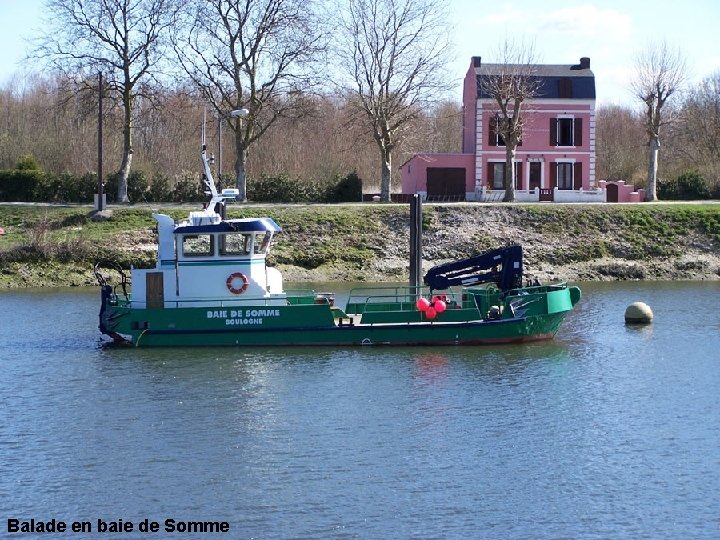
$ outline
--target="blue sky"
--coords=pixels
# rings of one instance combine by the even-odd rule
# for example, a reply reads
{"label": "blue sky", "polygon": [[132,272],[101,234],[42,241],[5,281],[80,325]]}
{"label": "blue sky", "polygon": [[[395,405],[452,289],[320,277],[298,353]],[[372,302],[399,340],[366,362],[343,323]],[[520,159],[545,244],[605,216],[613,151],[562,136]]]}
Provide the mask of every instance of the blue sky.
{"label": "blue sky", "polygon": [[[499,44],[507,38],[515,37],[533,42],[540,63],[559,64],[577,63],[582,56],[591,57],[591,69],[595,73],[598,104],[634,105],[629,88],[635,57],[647,44],[664,40],[670,45],[680,47],[687,59],[691,81],[695,82],[720,71],[720,3],[716,0],[687,0],[681,3],[659,0],[615,0],[579,2],[568,0],[541,2],[534,0],[516,0],[512,2],[482,2],[478,0],[448,0],[453,31],[451,37],[455,46],[455,57],[449,70],[458,82],[458,100],[461,92],[460,82],[468,68],[471,56],[480,56],[487,61],[492,61]],[[42,0],[0,0],[0,85],[8,84],[14,74],[21,74],[27,67],[22,62],[27,42],[40,28],[42,13]]]}

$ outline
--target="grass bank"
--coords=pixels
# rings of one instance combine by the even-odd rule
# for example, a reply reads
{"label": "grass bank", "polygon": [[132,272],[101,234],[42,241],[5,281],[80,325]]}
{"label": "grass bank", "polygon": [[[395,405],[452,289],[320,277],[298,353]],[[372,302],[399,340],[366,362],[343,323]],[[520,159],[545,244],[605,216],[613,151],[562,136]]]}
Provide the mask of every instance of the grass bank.
{"label": "grass bank", "polygon": [[[543,279],[567,279],[575,281],[625,279],[720,279],[720,204],[563,205],[485,205],[469,204],[424,205],[423,260],[426,267],[511,243],[524,245],[526,273]],[[89,207],[0,205],[0,228],[0,288],[50,286],[79,286],[95,284],[91,266],[99,259],[112,259],[124,266],[155,266],[155,224],[150,207],[114,207],[110,219],[93,221]],[[283,227],[270,259],[283,271],[287,281],[328,281],[345,280],[394,281],[407,279],[409,212],[408,205],[357,205],[274,206],[234,205],[228,209],[229,218],[270,216]],[[189,207],[170,207],[159,210],[178,220],[187,217]]]}

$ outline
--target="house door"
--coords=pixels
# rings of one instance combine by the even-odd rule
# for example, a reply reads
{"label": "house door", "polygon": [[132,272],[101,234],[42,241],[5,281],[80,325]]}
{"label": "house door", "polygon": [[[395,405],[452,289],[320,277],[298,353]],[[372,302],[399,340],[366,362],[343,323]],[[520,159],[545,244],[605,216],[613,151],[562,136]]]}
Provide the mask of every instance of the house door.
{"label": "house door", "polygon": [[465,194],[466,172],[465,168],[453,167],[444,168],[436,167],[427,169],[427,200],[454,201],[465,201]]}
{"label": "house door", "polygon": [[611,184],[607,184],[606,189],[606,202],[618,202],[619,197],[618,194],[618,188],[617,184]]}
{"label": "house door", "polygon": [[542,162],[530,162],[529,167],[529,189],[533,190],[541,187],[541,178]]}

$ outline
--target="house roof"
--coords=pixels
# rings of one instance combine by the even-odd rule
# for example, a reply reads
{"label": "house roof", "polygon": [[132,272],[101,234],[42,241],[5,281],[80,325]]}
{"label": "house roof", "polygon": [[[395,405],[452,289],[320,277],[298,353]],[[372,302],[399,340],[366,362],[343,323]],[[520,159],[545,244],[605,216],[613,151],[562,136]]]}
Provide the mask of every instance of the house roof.
{"label": "house roof", "polygon": [[[534,99],[596,99],[594,74],[590,68],[590,58],[582,57],[579,64],[560,65],[556,64],[540,64],[535,67],[534,77],[540,80],[541,84],[538,93]],[[482,77],[501,73],[509,67],[505,64],[482,63],[480,57],[473,57],[472,61],[478,84],[477,98],[489,98],[483,92]]]}

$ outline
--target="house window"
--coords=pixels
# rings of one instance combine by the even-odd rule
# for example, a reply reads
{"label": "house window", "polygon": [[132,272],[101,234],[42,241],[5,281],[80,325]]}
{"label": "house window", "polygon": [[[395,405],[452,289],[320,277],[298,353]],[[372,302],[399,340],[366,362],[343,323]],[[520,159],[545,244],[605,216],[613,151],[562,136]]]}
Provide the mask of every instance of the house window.
{"label": "house window", "polygon": [[[507,146],[503,136],[499,131],[499,126],[502,120],[499,115],[489,116],[489,138],[488,142],[489,146],[496,147],[502,147]],[[517,146],[522,146],[522,134],[517,142]]]}
{"label": "house window", "polygon": [[572,82],[570,78],[560,78],[558,81],[558,98],[572,98]]}
{"label": "house window", "polygon": [[582,146],[582,118],[552,118],[550,121],[550,146]]}
{"label": "house window", "polygon": [[573,146],[573,118],[559,118],[557,124],[557,146]]}
{"label": "house window", "polygon": [[492,189],[504,189],[505,162],[500,162],[498,163],[492,163],[491,166],[493,171],[492,178]]}
{"label": "house window", "polygon": [[574,165],[573,163],[559,162],[557,165],[557,185],[558,189],[563,190],[569,190],[573,189],[573,173]]}
{"label": "house window", "polygon": [[496,115],[491,117],[489,122],[490,126],[489,135],[489,146],[505,146],[505,142],[503,136],[498,132],[498,128],[500,121],[500,117]]}
{"label": "house window", "polygon": [[[489,172],[489,180],[488,184],[491,189],[505,189],[504,180],[506,166],[506,162],[488,162]],[[522,162],[516,161],[515,164],[515,189],[522,189]]]}

